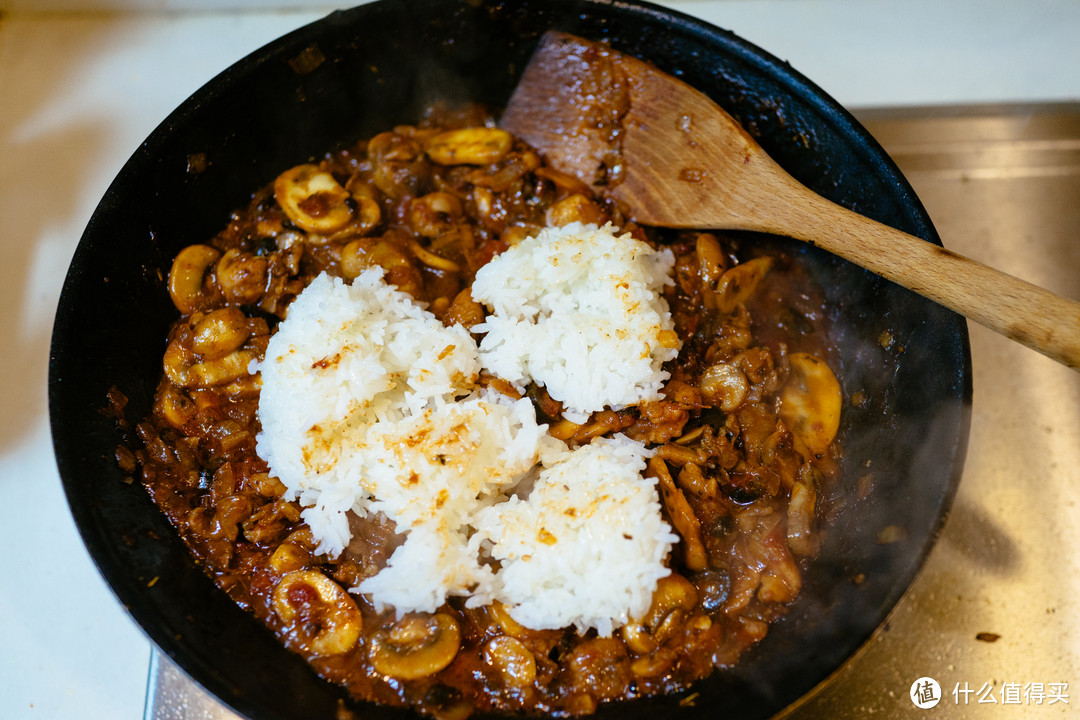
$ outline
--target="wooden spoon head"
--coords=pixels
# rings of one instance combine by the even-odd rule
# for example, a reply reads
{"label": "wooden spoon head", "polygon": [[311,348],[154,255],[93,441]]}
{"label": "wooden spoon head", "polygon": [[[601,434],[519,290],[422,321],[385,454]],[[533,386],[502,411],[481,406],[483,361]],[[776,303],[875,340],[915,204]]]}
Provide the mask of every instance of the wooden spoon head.
{"label": "wooden spoon head", "polygon": [[559,170],[572,174],[590,185],[606,187],[617,182],[621,174],[621,144],[622,122],[630,107],[625,73],[619,66],[623,56],[606,46],[561,32],[547,32],[524,72],[500,120],[501,126],[531,144],[543,153],[548,163]]}
{"label": "wooden spoon head", "polygon": [[794,183],[729,114],[696,89],[640,60],[622,54],[605,45],[564,33],[550,32],[543,37],[502,115],[499,125],[536,147],[553,167],[573,175],[623,203],[632,218],[643,224],[674,227],[703,227],[773,231],[761,198],[776,196],[778,188]]}

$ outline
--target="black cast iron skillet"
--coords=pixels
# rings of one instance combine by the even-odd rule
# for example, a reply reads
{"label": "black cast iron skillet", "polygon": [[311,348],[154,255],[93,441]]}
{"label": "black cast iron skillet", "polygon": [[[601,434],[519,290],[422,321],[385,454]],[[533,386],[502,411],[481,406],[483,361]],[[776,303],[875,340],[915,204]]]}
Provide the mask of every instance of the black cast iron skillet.
{"label": "black cast iron skillet", "polygon": [[[57,313],[51,351],[49,397],[55,452],[72,513],[94,561],[122,603],[155,643],[193,678],[241,714],[255,719],[334,718],[344,693],[322,681],[207,579],[138,483],[126,483],[113,454],[131,435],[101,411],[113,385],[130,399],[125,416],[132,423],[147,413],[159,374],[167,326],[177,317],[162,283],[175,253],[185,245],[209,240],[251,193],[283,169],[402,122],[414,122],[435,101],[504,104],[541,33],[554,28],[609,42],[619,50],[651,61],[710,95],[737,118],[793,176],[833,200],[912,234],[939,242],[927,215],[900,172],[849,114],[789,66],[727,32],[652,5],[594,0],[540,0],[520,2],[390,0],[330,15],[259,50],[213,79],[166,119],[132,156],[99,204],[74,255]],[[839,370],[847,399],[862,393],[863,404],[846,404],[842,435],[846,480],[824,504],[831,508],[822,552],[791,611],[739,665],[696,685],[694,703],[678,704],[679,696],[600,708],[603,717],[768,717],[797,701],[831,674],[870,637],[909,585],[939,531],[955,490],[967,441],[972,380],[966,326],[961,318],[854,266],[803,245],[796,250],[827,291],[842,357]],[[356,706],[365,718],[409,717],[408,710]],[[872,477],[870,497],[853,501],[858,478]],[[895,341],[881,343],[883,330]]]}

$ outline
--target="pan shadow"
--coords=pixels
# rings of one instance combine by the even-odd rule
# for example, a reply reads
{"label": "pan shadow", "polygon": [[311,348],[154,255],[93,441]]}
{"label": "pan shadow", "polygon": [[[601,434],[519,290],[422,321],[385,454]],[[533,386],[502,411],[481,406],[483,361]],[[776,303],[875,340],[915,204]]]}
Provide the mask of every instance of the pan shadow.
{"label": "pan shadow", "polygon": [[977,505],[965,500],[962,494],[953,505],[947,527],[941,541],[943,545],[960,554],[964,560],[977,568],[1001,575],[1006,575],[1018,569],[1021,563],[1020,552],[1005,530],[994,521],[993,517]]}

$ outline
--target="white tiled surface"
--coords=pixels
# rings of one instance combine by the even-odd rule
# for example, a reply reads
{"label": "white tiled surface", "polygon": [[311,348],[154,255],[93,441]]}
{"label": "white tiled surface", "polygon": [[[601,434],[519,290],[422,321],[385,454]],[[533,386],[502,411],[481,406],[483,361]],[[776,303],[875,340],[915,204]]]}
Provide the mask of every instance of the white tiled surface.
{"label": "white tiled surface", "polygon": [[[111,179],[138,144],[187,95],[236,59],[287,31],[322,16],[328,9],[260,9],[285,3],[233,0],[229,13],[207,0],[9,0],[0,2],[0,74],[0,308],[0,503],[0,718],[54,720],[127,720],[141,717],[150,647],[96,574],[68,515],[51,453],[45,393],[49,331],[64,271],[84,226]],[[687,0],[664,3],[732,30],[784,58],[849,107],[1080,99],[1080,3],[1075,0],[892,0]]]}

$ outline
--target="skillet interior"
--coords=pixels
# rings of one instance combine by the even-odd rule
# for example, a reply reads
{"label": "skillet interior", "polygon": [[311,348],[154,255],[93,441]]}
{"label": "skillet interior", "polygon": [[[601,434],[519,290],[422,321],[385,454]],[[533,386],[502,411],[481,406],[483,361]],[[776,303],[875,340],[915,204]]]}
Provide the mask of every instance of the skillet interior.
{"label": "skillet interior", "polygon": [[[846,112],[790,67],[729,33],[654,6],[581,0],[540,0],[515,3],[393,0],[334,14],[268,45],[215,78],[166,119],[130,159],[106,194],[84,233],[65,282],[54,328],[49,381],[50,412],[57,459],[72,513],[94,560],[124,606],[158,646],[208,690],[250,718],[335,717],[343,693],[322,681],[207,580],[139,484],[125,484],[112,450],[130,439],[99,411],[114,384],[130,399],[127,416],[132,422],[146,414],[157,382],[167,326],[176,317],[162,280],[179,248],[211,238],[250,194],[282,169],[401,122],[412,122],[436,100],[504,103],[541,33],[552,28],[610,41],[616,48],[651,61],[709,94],[744,124],[789,172],[822,194],[869,216],[938,243],[936,233],[916,197],[890,160]],[[846,398],[861,390],[869,400],[861,407],[845,406],[845,486],[835,496],[823,549],[789,615],[737,667],[698,684],[694,705],[678,706],[676,697],[601,709],[600,716],[651,717],[661,710],[685,716],[769,717],[810,691],[862,645],[908,587],[946,517],[966,449],[971,391],[970,359],[964,320],[937,306],[810,247],[797,247],[832,301]],[[874,479],[871,497],[850,503],[856,479],[869,473]],[[892,524],[907,531],[903,542],[878,544],[878,532]],[[364,718],[407,717],[411,713],[387,708],[364,708]],[[207,164],[203,172],[189,171],[189,162],[201,153]],[[888,350],[878,340],[886,329],[896,340]]]}

